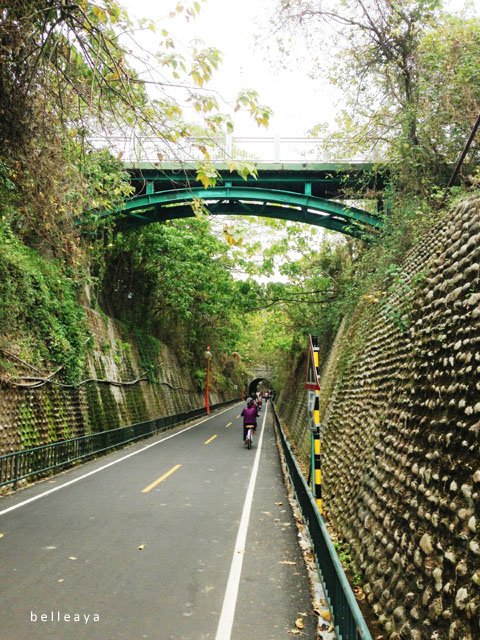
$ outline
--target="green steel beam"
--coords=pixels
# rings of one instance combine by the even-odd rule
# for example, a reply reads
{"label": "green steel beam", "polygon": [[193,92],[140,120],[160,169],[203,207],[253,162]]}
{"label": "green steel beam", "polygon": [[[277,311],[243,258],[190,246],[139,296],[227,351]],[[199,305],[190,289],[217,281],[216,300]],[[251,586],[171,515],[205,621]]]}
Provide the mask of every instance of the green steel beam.
{"label": "green steel beam", "polygon": [[[225,186],[206,189],[201,188],[170,190],[135,196],[125,202],[125,206],[114,214],[124,216],[123,223],[128,226],[128,216],[141,214],[143,220],[131,221],[132,225],[155,221],[192,216],[190,204],[196,199],[202,200],[213,215],[255,215],[285,219],[325,227],[356,236],[371,232],[382,227],[382,220],[361,209],[350,207],[329,199],[293,192],[274,189],[262,189],[245,186]],[[153,209],[153,214],[148,213]]]}
{"label": "green steel beam", "polygon": [[[255,177],[249,175],[246,180],[235,172],[230,171],[227,165],[215,164],[218,175],[217,186],[249,186],[256,188],[277,189],[331,199],[352,198],[381,199],[383,191],[389,181],[389,172],[387,167],[372,163],[350,163],[290,164],[286,165],[259,163],[256,167],[257,173]],[[137,193],[149,192],[145,190],[150,188],[153,192],[198,186],[196,167],[189,165],[181,165],[141,163],[137,165],[125,165]]]}
{"label": "green steel beam", "polygon": [[[258,208],[253,208],[245,203],[220,201],[209,207],[210,215],[220,215],[233,216],[237,215],[250,216],[256,216],[276,219],[281,218],[321,227],[355,237],[362,238],[371,235],[371,229],[355,224],[350,220],[335,218],[327,215],[292,209],[286,214],[284,209],[279,210],[278,206],[273,206],[263,202]],[[122,218],[127,227],[136,227],[155,222],[165,221],[171,219],[179,219],[194,216],[191,206],[188,204],[170,207],[157,207],[144,213],[141,219],[130,220],[129,218]],[[280,216],[279,211],[285,212]]]}
{"label": "green steel beam", "polygon": [[[389,171],[387,166],[374,163],[332,163],[280,164],[256,163],[257,176],[247,176],[247,183],[272,184],[303,183],[307,182],[326,187],[334,186],[336,190],[346,187],[355,187],[360,190],[364,186],[371,188],[376,186],[381,190],[389,180]],[[124,163],[125,170],[130,174],[132,182],[140,185],[146,181],[175,185],[191,185],[197,182],[196,176],[198,167],[192,164],[178,165],[159,163],[142,163],[134,164]],[[228,165],[214,164],[221,180],[241,184],[245,182],[244,178],[229,169]]]}
{"label": "green steel beam", "polygon": [[148,207],[152,205],[170,205],[176,203],[191,202],[196,199],[207,201],[211,200],[216,201],[220,199],[275,203],[287,207],[300,207],[348,217],[374,227],[381,227],[382,223],[380,219],[359,208],[345,206],[340,203],[328,199],[305,195],[287,191],[268,189],[259,189],[251,187],[215,187],[206,189],[200,188],[172,190],[143,195],[135,196],[126,201],[122,211],[126,213]]}

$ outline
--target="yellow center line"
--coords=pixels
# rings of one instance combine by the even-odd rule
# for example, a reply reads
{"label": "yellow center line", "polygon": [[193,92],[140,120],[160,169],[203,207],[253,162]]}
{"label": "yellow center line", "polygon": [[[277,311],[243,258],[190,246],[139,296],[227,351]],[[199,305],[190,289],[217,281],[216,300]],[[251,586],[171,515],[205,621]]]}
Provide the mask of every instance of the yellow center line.
{"label": "yellow center line", "polygon": [[211,442],[216,438],[217,438],[217,435],[213,435],[213,436],[203,443],[206,445],[207,445]]}
{"label": "yellow center line", "polygon": [[148,492],[155,487],[160,483],[171,475],[176,471],[182,466],[181,464],[177,464],[167,472],[164,474],[159,478],[142,490],[143,494]]}
{"label": "yellow center line", "polygon": [[229,422],[226,426],[226,428],[229,428],[232,424],[232,422]]}

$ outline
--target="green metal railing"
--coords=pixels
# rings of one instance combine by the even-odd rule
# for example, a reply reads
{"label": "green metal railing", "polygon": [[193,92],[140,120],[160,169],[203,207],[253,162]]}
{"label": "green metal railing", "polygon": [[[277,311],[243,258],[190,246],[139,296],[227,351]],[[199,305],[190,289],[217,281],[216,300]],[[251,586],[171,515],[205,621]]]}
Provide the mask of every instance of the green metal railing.
{"label": "green metal railing", "polygon": [[[38,478],[50,475],[55,472],[70,466],[76,462],[104,454],[113,449],[122,447],[127,444],[162,432],[174,426],[206,414],[205,406],[187,412],[163,417],[131,425],[69,439],[7,454],[0,457],[0,487],[11,483],[16,490],[19,481],[31,478]],[[211,409],[219,408],[238,401],[238,399],[211,405]]]}
{"label": "green metal railing", "polygon": [[329,604],[336,633],[338,640],[372,640],[372,638],[336,552],[323,518],[320,514],[314,498],[287,441],[273,403],[272,404],[274,418],[292,483],[301,509],[308,526],[320,575],[327,600]]}

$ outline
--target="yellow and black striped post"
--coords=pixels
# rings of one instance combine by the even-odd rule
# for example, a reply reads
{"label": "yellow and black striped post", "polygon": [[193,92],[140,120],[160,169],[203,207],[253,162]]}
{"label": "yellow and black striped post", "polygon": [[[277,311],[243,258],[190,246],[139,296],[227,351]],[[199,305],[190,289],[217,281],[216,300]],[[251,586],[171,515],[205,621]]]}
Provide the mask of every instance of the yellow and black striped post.
{"label": "yellow and black striped post", "polygon": [[312,433],[313,469],[313,493],[320,513],[323,514],[322,489],[321,451],[320,428],[319,392],[320,391],[315,391],[315,402],[313,414],[313,421],[315,425],[315,429]]}
{"label": "yellow and black striped post", "polygon": [[311,431],[311,468],[312,490],[319,512],[323,515],[322,484],[321,455],[320,426],[321,422],[320,415],[320,397],[319,374],[319,354],[318,339],[314,336],[309,336],[309,354],[307,366],[307,373],[306,388],[308,392],[308,405],[310,417],[310,422],[309,427]]}

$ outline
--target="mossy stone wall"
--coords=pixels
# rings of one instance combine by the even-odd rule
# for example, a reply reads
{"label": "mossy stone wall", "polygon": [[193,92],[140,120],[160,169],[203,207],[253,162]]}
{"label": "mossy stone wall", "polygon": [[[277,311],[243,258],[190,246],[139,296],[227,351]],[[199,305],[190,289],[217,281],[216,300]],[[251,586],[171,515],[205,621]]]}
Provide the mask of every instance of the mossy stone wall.
{"label": "mossy stone wall", "polygon": [[[363,299],[349,320],[343,323],[330,354],[323,360],[321,386],[323,492],[327,515],[340,536],[349,544],[366,598],[389,640],[478,640],[480,636],[480,216],[480,199],[473,199],[460,205],[449,218],[434,228],[406,258],[401,269],[380,296]],[[286,393],[279,396],[278,408],[304,462],[308,465],[309,447],[306,417],[303,362],[298,362]]]}
{"label": "mossy stone wall", "polygon": [[[183,366],[173,351],[168,346],[160,344],[156,355],[158,382],[143,380],[131,385],[120,386],[104,383],[89,382],[76,388],[68,388],[49,384],[37,389],[28,389],[11,386],[0,387],[0,455],[43,444],[187,411],[204,405],[204,396],[196,389],[189,369]],[[106,379],[117,381],[132,381],[142,377],[144,373],[138,347],[134,339],[123,333],[121,327],[104,315],[89,310],[89,321],[94,337],[94,347],[89,357],[85,378]],[[210,398],[212,403],[230,399],[217,396],[213,393]]]}

